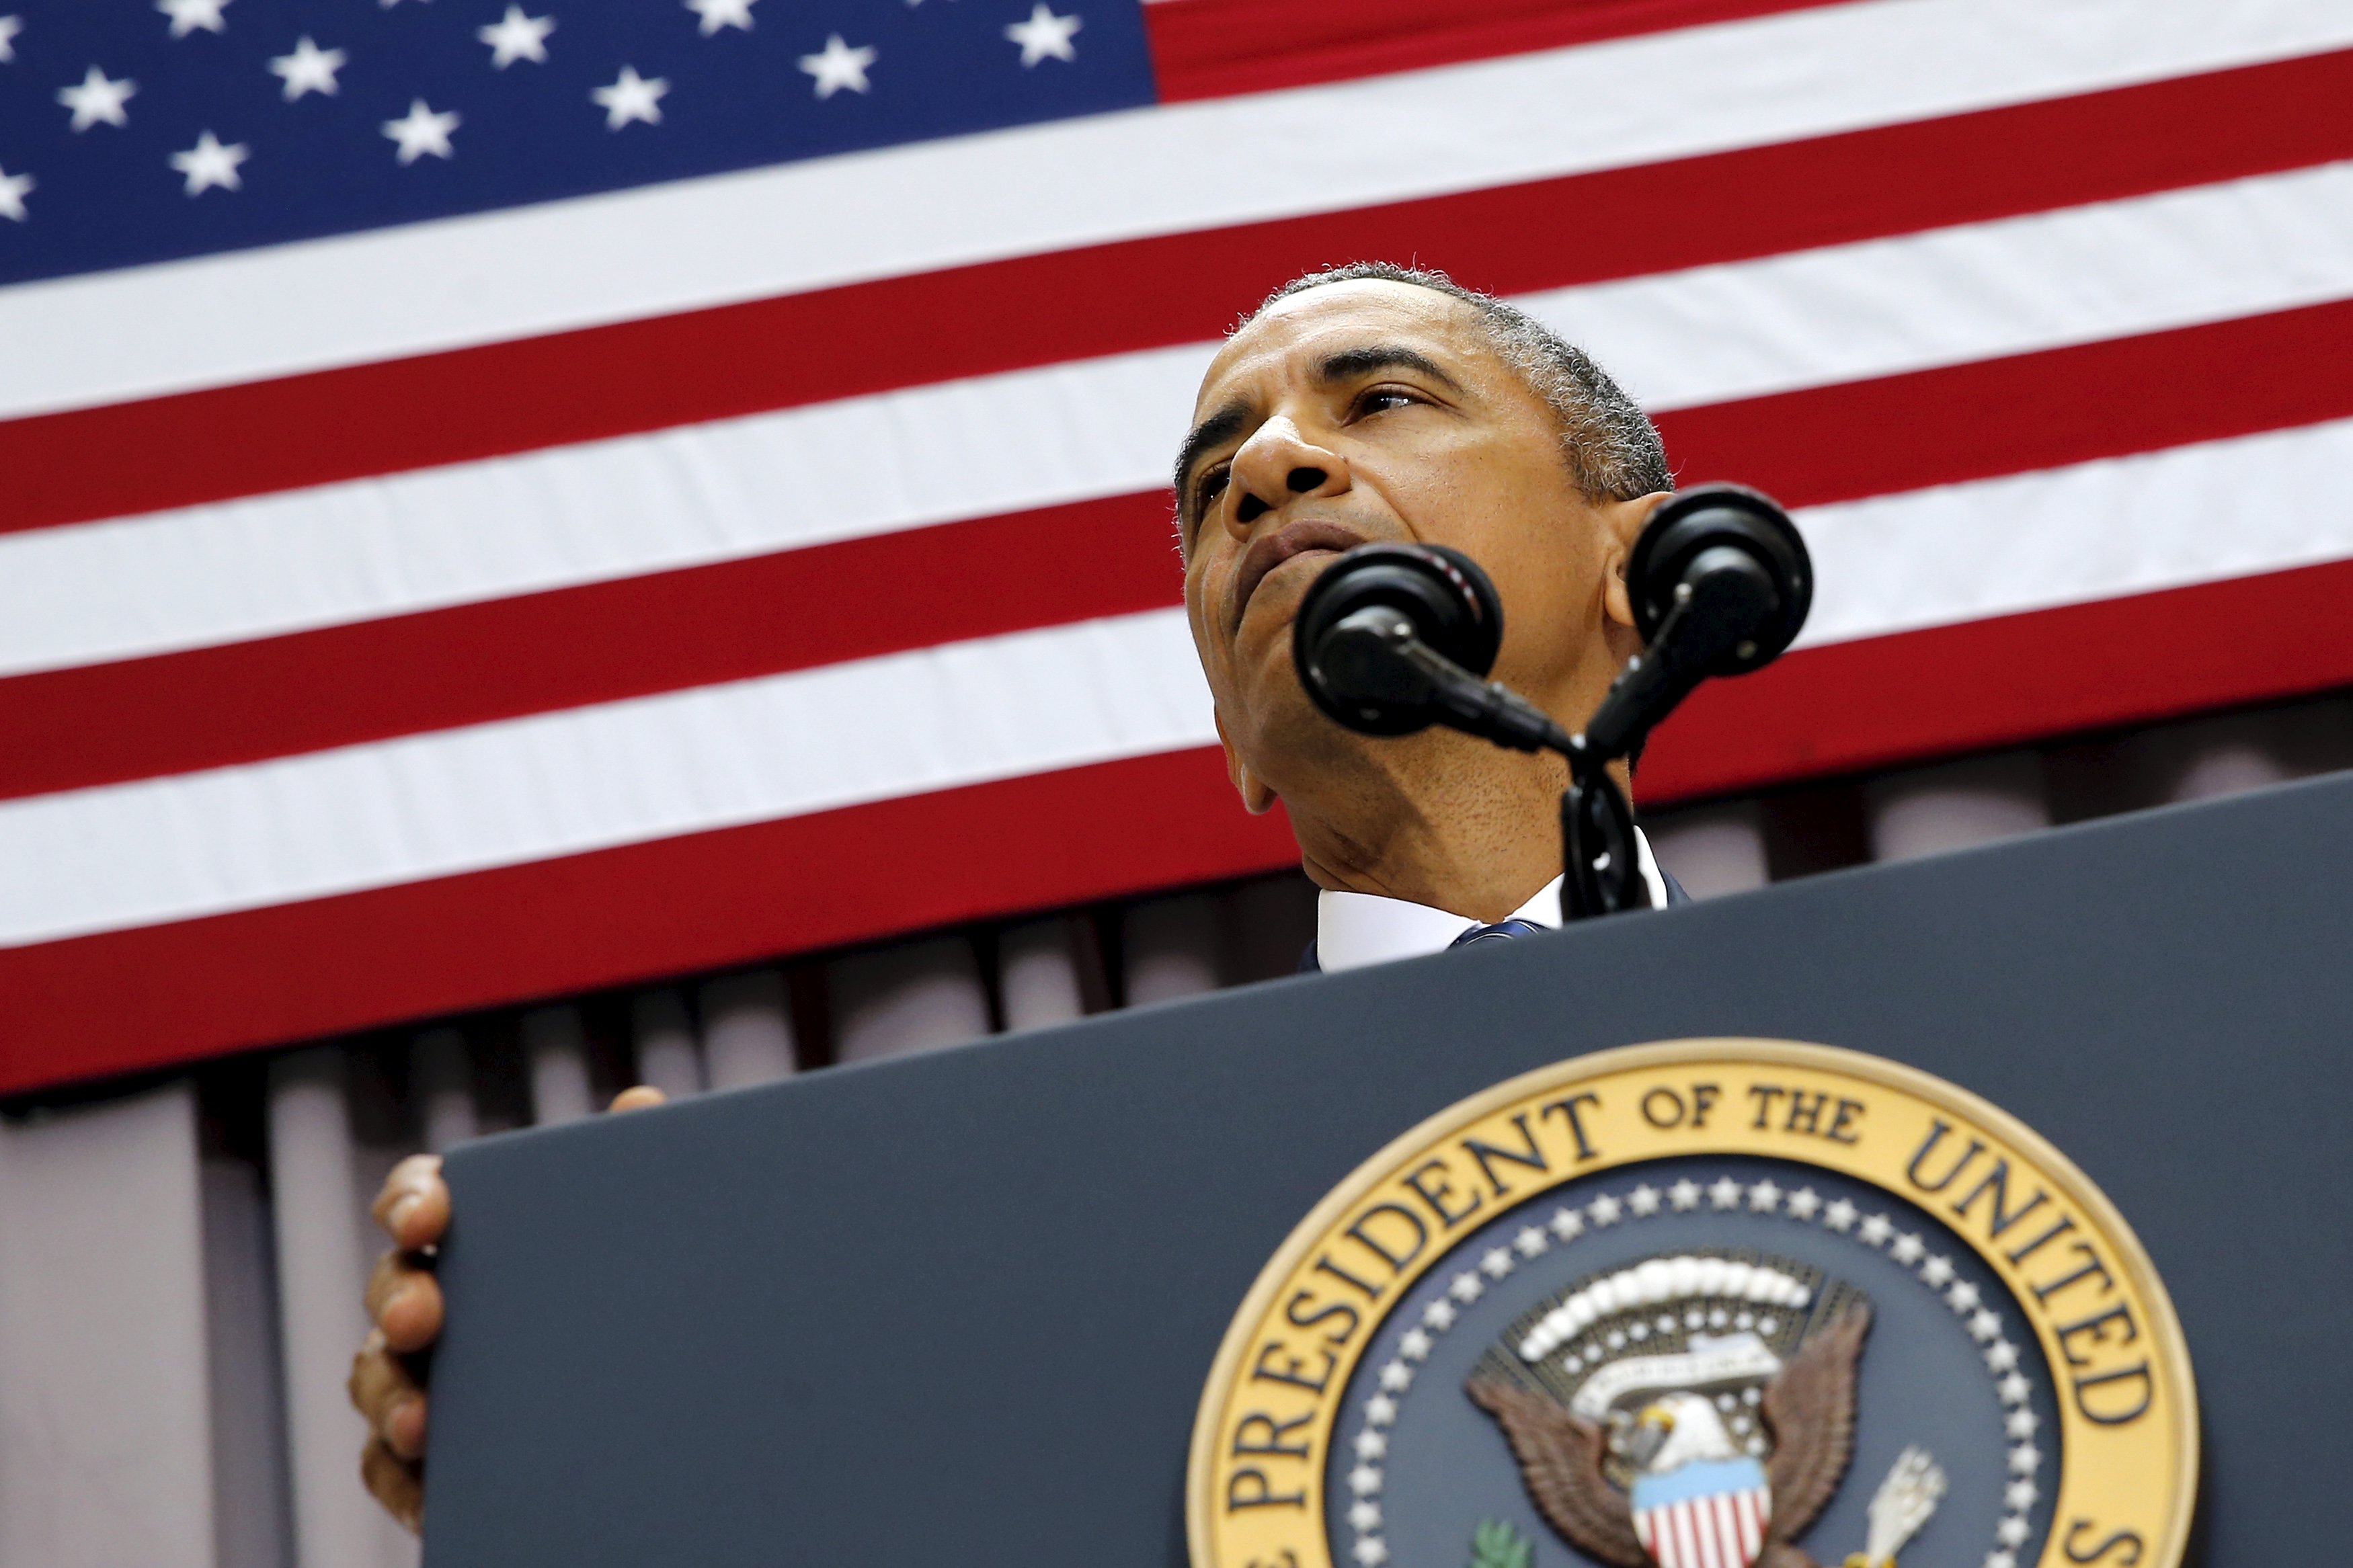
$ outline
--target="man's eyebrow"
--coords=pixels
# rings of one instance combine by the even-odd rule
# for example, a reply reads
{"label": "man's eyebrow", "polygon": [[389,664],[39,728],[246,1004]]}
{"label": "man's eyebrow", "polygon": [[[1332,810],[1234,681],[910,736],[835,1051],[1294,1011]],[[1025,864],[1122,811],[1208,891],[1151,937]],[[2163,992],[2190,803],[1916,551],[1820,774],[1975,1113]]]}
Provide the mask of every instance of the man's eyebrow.
{"label": "man's eyebrow", "polygon": [[1318,382],[1326,384],[1354,380],[1382,370],[1407,369],[1424,374],[1454,392],[1462,390],[1458,381],[1427,355],[1408,346],[1394,344],[1373,344],[1336,351],[1319,361],[1314,371]]}
{"label": "man's eyebrow", "polygon": [[1180,517],[1186,514],[1188,500],[1187,488],[1191,470],[1202,453],[1238,435],[1249,421],[1251,413],[1247,404],[1236,399],[1224,405],[1193,428],[1184,440],[1176,463],[1173,480],[1177,494]]}

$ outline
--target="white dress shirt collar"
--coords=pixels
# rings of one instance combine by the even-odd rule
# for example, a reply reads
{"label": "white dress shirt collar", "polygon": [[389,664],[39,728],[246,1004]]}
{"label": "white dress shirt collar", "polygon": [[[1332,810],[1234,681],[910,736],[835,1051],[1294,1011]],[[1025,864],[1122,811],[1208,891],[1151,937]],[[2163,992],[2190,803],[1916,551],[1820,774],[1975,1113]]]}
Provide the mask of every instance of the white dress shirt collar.
{"label": "white dress shirt collar", "polygon": [[[1319,894],[1316,958],[1323,972],[1331,973],[1445,951],[1464,932],[1483,922],[1425,905],[1374,895],[1324,889]],[[1509,917],[1548,929],[1559,926],[1562,878],[1556,878]],[[1667,907],[1664,883],[1646,837],[1636,829],[1641,870],[1653,908]]]}

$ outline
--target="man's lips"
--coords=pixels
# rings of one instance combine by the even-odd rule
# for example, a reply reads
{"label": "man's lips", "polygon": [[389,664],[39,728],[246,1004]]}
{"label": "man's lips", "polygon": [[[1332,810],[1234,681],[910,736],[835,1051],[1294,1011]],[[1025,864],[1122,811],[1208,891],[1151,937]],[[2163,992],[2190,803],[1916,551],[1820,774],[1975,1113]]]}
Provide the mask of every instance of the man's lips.
{"label": "man's lips", "polygon": [[1341,523],[1318,520],[1300,520],[1255,540],[1247,550],[1232,583],[1229,627],[1238,628],[1251,598],[1265,577],[1276,568],[1297,555],[1317,552],[1342,552],[1366,542],[1362,534]]}

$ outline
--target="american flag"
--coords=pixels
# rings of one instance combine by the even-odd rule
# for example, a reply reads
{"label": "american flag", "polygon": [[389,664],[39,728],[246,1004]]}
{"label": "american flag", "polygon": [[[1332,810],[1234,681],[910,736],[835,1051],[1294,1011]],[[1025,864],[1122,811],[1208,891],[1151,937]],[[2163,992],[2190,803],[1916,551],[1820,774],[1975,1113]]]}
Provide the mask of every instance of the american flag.
{"label": "american flag", "polygon": [[1695,699],[1644,764],[1649,805],[2353,681],[2353,7],[2327,0],[16,0],[0,17],[0,1090],[1281,866],[1289,834],[1232,803],[1180,611],[1164,475],[1198,374],[1237,310],[1298,269],[1368,256],[1423,263],[1512,297],[1590,350],[1656,412],[1681,479],[1746,480],[1798,508],[1821,584],[1805,643],[1772,670]]}

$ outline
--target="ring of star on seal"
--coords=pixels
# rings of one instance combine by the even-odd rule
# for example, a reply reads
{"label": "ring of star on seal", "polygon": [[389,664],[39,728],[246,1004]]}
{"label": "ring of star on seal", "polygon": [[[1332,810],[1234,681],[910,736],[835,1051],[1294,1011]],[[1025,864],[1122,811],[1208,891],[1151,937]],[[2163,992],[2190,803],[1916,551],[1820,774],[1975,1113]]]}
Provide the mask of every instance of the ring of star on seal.
{"label": "ring of star on seal", "polygon": [[2010,1568],[2043,1559],[2177,1568],[2188,1535],[2198,1460],[2196,1394],[2186,1347],[2163,1285],[2122,1215],[2062,1153],[2003,1110],[1927,1074],[1846,1049],[1783,1041],[1711,1038],[1620,1047],[1537,1069],[1438,1113],[1368,1161],[1318,1205],[1267,1265],[1230,1326],[1199,1404],[1187,1479],[1187,1529],[1196,1568],[1361,1568],[1448,1558],[1482,1568],[1585,1563],[1640,1568]]}

